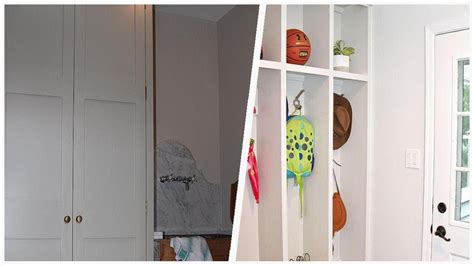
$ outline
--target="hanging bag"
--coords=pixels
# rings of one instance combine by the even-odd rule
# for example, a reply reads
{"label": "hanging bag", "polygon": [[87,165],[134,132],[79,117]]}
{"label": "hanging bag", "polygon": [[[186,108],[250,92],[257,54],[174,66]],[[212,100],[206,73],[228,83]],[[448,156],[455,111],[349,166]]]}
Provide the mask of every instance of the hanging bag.
{"label": "hanging bag", "polygon": [[333,170],[333,175],[336,186],[337,191],[333,195],[333,235],[337,232],[341,230],[345,225],[347,220],[347,214],[346,209],[341,197],[339,190],[335,173],[334,168]]}
{"label": "hanging bag", "polygon": [[[286,131],[287,131],[286,137],[287,165],[287,178],[295,178],[296,183],[299,187],[300,214],[301,218],[303,214],[303,189],[304,185],[303,181],[303,177],[307,177],[311,174],[314,157],[313,158],[314,136],[314,129],[312,125],[308,120],[308,119],[301,115],[301,107],[298,98],[303,92],[303,89],[295,99],[294,104],[296,109],[295,110],[287,121]],[[293,115],[296,111],[300,111],[300,115]]]}

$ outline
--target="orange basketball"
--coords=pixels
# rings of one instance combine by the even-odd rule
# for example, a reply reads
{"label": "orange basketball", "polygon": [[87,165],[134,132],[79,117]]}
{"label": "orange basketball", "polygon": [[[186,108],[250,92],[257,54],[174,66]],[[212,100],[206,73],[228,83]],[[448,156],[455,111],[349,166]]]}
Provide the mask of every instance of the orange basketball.
{"label": "orange basketball", "polygon": [[288,29],[287,32],[287,63],[303,65],[307,62],[311,54],[311,46],[310,41],[306,34],[302,31],[297,29]]}

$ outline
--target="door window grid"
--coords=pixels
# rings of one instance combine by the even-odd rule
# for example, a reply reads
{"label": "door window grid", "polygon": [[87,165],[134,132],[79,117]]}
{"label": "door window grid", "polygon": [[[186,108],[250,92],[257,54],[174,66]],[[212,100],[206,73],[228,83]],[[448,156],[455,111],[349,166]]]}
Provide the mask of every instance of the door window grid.
{"label": "door window grid", "polygon": [[469,157],[470,127],[469,121],[470,119],[469,96],[470,90],[470,68],[469,59],[457,60],[457,99],[455,131],[456,133],[456,164],[454,168],[456,180],[455,185],[455,220],[463,222],[469,222],[470,218],[470,190]]}

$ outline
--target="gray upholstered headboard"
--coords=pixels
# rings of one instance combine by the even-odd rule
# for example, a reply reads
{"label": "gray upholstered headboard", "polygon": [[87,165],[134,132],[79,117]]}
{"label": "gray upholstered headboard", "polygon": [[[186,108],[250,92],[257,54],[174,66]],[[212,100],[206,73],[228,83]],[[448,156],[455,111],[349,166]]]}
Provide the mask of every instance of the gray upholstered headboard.
{"label": "gray upholstered headboard", "polygon": [[[173,140],[169,140],[158,143],[156,155],[156,160],[157,172],[155,176],[155,232],[163,232],[168,235],[222,234],[227,234],[231,233],[231,228],[223,228],[222,216],[223,216],[222,205],[223,186],[219,184],[213,184],[208,182],[198,168],[190,150],[185,146],[177,141]],[[196,182],[189,185],[189,190],[185,190],[185,184],[181,182],[161,182],[159,177],[170,175],[176,176],[195,176]]]}

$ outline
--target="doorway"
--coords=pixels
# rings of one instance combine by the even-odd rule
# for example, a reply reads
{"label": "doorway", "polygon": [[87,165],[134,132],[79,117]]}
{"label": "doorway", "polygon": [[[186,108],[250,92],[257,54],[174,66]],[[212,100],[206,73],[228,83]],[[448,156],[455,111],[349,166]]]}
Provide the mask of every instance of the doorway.
{"label": "doorway", "polygon": [[467,29],[436,35],[434,39],[434,113],[433,120],[434,124],[433,153],[432,223],[430,227],[431,239],[431,261],[469,260],[470,181],[469,172],[470,109],[469,104],[470,79],[469,42],[470,31]]}

